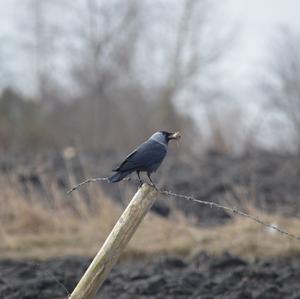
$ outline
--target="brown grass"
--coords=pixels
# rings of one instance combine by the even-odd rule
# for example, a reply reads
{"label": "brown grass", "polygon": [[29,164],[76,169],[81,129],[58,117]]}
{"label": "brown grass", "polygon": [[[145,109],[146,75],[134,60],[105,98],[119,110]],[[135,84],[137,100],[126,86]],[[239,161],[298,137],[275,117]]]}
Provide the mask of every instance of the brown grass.
{"label": "brown grass", "polygon": [[[92,213],[86,206],[80,193],[70,198],[58,191],[56,187],[52,185],[52,192],[53,208],[46,208],[41,199],[41,195],[32,189],[26,196],[17,183],[4,181],[2,177],[0,199],[0,259],[7,258],[15,258],[19,259],[30,258],[40,259],[68,255],[94,255],[102,244],[122,212],[121,207],[103,193],[100,186],[96,184],[88,186],[89,194],[94,199]],[[300,241],[292,240],[257,224],[248,219],[237,217],[231,222],[222,226],[211,228],[201,228],[191,225],[178,211],[172,219],[165,219],[151,213],[147,216],[126,249],[123,257],[133,258],[150,256],[160,254],[168,254],[186,256],[192,255],[199,250],[205,250],[214,254],[220,254],[225,251],[250,259],[260,257],[270,257],[294,255],[300,255]],[[256,210],[248,207],[251,213],[259,216],[266,221],[282,227],[296,235],[300,235],[300,219],[286,218],[277,215],[269,215],[260,213]]]}
{"label": "brown grass", "polygon": [[[257,258],[261,258],[284,257],[294,255],[300,255],[300,241],[292,239],[280,234],[272,229],[266,228],[248,219],[239,217],[235,217],[233,221],[216,229],[211,229],[203,230],[197,239],[198,243],[194,252],[198,250],[205,250],[214,254],[220,254],[225,251],[226,251],[250,260]],[[295,235],[299,235],[300,231],[300,220],[293,218],[288,219],[277,215],[269,215],[261,213],[253,208],[251,212],[268,222],[284,228]]]}

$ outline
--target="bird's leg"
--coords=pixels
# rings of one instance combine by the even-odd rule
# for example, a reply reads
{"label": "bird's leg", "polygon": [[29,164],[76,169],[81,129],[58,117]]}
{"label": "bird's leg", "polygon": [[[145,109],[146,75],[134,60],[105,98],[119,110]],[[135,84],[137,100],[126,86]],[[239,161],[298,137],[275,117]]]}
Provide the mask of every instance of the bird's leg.
{"label": "bird's leg", "polygon": [[143,183],[143,182],[140,177],[140,171],[136,171],[138,177],[139,183],[139,187],[141,187]]}
{"label": "bird's leg", "polygon": [[153,187],[157,190],[158,190],[158,189],[154,183],[151,178],[151,176],[150,172],[147,172],[147,175]]}

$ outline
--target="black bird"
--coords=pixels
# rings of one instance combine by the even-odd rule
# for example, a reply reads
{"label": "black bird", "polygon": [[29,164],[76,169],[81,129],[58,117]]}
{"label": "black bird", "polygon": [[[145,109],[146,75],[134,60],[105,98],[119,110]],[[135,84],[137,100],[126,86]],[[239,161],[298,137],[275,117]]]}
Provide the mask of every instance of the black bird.
{"label": "black bird", "polygon": [[178,140],[182,137],[179,132],[174,133],[170,133],[165,131],[161,131],[153,134],[148,140],[143,143],[125,158],[125,159],[120,165],[120,166],[112,170],[116,173],[107,178],[110,183],[114,183],[120,181],[124,178],[130,174],[135,171],[141,184],[143,183],[140,177],[140,172],[146,172],[149,179],[153,186],[155,186],[151,178],[151,173],[156,171],[160,165],[167,154],[168,142],[173,139]]}

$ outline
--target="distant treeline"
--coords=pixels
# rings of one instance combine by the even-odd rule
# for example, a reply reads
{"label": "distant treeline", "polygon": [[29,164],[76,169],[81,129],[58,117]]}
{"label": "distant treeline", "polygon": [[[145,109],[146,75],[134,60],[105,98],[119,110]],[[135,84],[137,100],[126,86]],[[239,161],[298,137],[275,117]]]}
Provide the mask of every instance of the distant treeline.
{"label": "distant treeline", "polygon": [[[51,107],[46,107],[39,101],[25,97],[13,89],[5,88],[0,95],[0,148],[1,152],[10,150],[19,151],[33,151],[54,148],[60,148],[70,145],[79,145],[83,148],[99,151],[118,146],[129,147],[143,139],[157,129],[174,130],[180,129],[189,131],[193,130],[193,121],[187,117],[177,112],[171,102],[163,100],[152,103],[146,101],[141,98],[137,99],[123,99],[122,103],[109,99],[98,98],[91,100],[53,101]],[[126,91],[120,91],[120,96]]]}
{"label": "distant treeline", "polygon": [[11,147],[20,147],[20,149],[24,150],[24,148],[29,146],[35,148],[41,145],[45,140],[45,127],[40,114],[40,104],[31,100],[25,99],[19,94],[11,89],[4,89],[0,97],[0,147],[1,151],[13,149]]}
{"label": "distant treeline", "polygon": [[[280,30],[266,61],[265,72],[261,74],[258,67],[256,84],[249,83],[249,93],[241,95],[239,85],[245,83],[228,80],[231,72],[224,64],[235,39],[235,31],[222,18],[222,5],[205,0],[171,1],[119,0],[109,1],[95,0],[87,1],[83,0],[73,1],[25,0],[15,9],[22,12],[22,30],[16,30],[18,36],[10,36],[1,45],[5,51],[0,51],[0,151],[32,151],[76,145],[83,148],[99,151],[123,148],[130,149],[157,130],[179,130],[183,132],[182,148],[196,152],[211,150],[223,153],[242,153],[251,151],[257,147],[270,150],[300,150],[300,41],[298,33],[287,30]],[[12,58],[6,53],[17,53],[13,60],[18,63],[11,64]]]}

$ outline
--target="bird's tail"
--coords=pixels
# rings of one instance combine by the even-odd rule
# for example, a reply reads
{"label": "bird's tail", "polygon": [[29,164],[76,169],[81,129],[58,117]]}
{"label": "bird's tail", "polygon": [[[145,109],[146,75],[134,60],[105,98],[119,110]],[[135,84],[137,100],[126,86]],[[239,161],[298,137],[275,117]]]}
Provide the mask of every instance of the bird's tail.
{"label": "bird's tail", "polygon": [[109,183],[113,183],[121,181],[121,180],[131,173],[131,170],[130,172],[126,171],[128,172],[117,172],[109,177],[108,176],[108,181]]}

